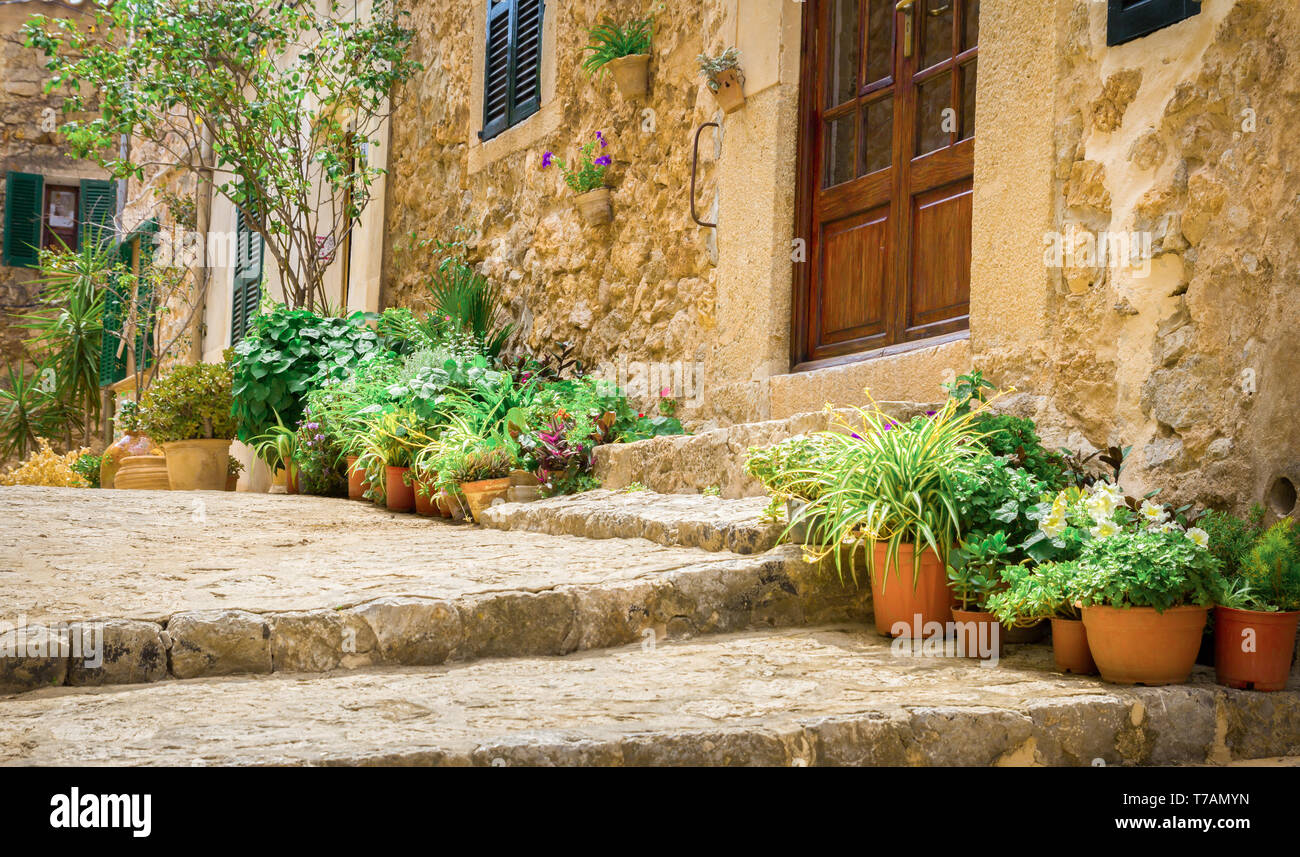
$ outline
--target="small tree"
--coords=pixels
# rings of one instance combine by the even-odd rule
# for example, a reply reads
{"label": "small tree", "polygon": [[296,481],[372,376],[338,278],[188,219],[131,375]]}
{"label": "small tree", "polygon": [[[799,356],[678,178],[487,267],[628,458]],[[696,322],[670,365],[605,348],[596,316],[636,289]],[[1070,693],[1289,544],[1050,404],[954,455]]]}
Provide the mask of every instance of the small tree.
{"label": "small tree", "polygon": [[[352,20],[334,0],[119,0],[98,11],[84,31],[73,21],[35,16],[23,27],[26,43],[46,54],[51,88],[66,87],[65,112],[91,112],[93,119],[68,121],[62,128],[74,156],[99,163],[115,176],[142,179],[147,168],[166,167],[188,170],[232,201],[250,228],[261,236],[278,267],[289,305],[314,309],[323,301],[322,281],[327,267],[369,200],[369,186],[384,171],[371,165],[366,156],[391,108],[390,91],[421,67],[404,56],[414,32],[400,25],[402,16],[390,0],[374,0],[365,20]],[[122,134],[133,138],[133,157],[122,158],[116,148]]]}

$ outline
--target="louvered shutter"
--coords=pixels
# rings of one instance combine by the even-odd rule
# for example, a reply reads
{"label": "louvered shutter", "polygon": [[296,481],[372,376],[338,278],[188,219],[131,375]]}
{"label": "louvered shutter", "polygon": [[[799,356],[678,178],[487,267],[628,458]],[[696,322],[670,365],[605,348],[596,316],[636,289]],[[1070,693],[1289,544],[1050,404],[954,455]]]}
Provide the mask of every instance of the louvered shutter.
{"label": "louvered shutter", "polygon": [[[103,314],[103,331],[100,364],[100,386],[109,386],[125,378],[126,360],[125,348],[119,357],[118,350],[121,339],[121,331],[125,316],[128,296],[124,295],[124,286],[120,281],[116,281],[106,292]],[[129,245],[122,246],[129,264]]]}
{"label": "louvered shutter", "polygon": [[264,239],[249,226],[242,212],[237,214],[235,253],[235,267],[232,291],[231,344],[239,342],[248,331],[252,317],[256,314],[261,298],[260,286]]}
{"label": "louvered shutter", "polygon": [[1201,0],[1109,0],[1108,13],[1107,44],[1112,46],[1133,40],[1198,14],[1201,10]]}
{"label": "louvered shutter", "polygon": [[38,175],[15,172],[9,172],[6,176],[4,205],[3,264],[16,267],[36,267],[39,260],[38,250],[41,239],[41,212],[43,189],[43,177]]}
{"label": "louvered shutter", "polygon": [[114,182],[105,180],[81,180],[80,185],[78,221],[80,229],[80,243],[83,248],[91,241],[98,241],[101,245],[111,240],[113,236],[113,223],[116,210],[116,190]]}
{"label": "louvered shutter", "polygon": [[488,13],[485,68],[484,119],[480,139],[490,139],[536,112],[540,107],[541,52],[544,0],[491,0]]}

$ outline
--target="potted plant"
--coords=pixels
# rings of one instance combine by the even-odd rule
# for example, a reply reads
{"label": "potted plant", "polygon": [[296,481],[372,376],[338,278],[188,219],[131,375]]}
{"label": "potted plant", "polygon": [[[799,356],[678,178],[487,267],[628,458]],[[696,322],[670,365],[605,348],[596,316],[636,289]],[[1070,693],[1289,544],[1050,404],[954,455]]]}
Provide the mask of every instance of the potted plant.
{"label": "potted plant", "polygon": [[817,530],[816,521],[810,521],[807,512],[809,503],[822,496],[824,465],[830,447],[821,435],[796,435],[770,447],[749,449],[745,466],[747,473],[760,482],[770,495],[771,502],[765,514],[771,519],[779,521],[783,512],[789,524],[781,536],[782,540],[798,544],[808,544],[810,533]]}
{"label": "potted plant", "polygon": [[[102,456],[100,466],[100,485],[104,488],[116,488],[116,476],[124,468],[127,458],[143,458],[147,456],[162,456],[162,451],[143,431],[139,426],[138,405],[133,401],[125,401],[120,407],[114,422],[116,427],[122,431],[122,435],[106,448]],[[167,490],[167,484],[159,486],[163,490]]]}
{"label": "potted plant", "polygon": [[1065,563],[1050,563],[1036,568],[1025,565],[1008,566],[1003,573],[1005,588],[989,597],[986,605],[1005,627],[1026,627],[1050,619],[1054,660],[1058,672],[1080,675],[1094,675],[1097,669],[1091,653],[1068,568]]}
{"label": "potted plant", "polygon": [[951,608],[952,618],[957,627],[958,653],[970,657],[986,657],[995,652],[1000,656],[1005,642],[1001,622],[988,605],[993,596],[1005,588],[1004,573],[1008,566],[1008,560],[1015,552],[1015,548],[1008,544],[1006,532],[997,532],[982,538],[965,540],[949,557],[948,579],[954,602]]}
{"label": "potted plant", "polygon": [[1215,668],[1218,683],[1231,687],[1264,691],[1284,690],[1290,673],[1300,615],[1300,534],[1292,518],[1283,518],[1257,536],[1231,568],[1225,570],[1225,585],[1215,612]]}
{"label": "potted plant", "polygon": [[730,47],[717,57],[700,54],[697,58],[701,73],[721,109],[729,115],[744,106],[743,79],[739,63],[739,51],[734,47]]}
{"label": "potted plant", "polygon": [[618,89],[625,100],[644,97],[648,90],[648,70],[655,20],[653,15],[647,18],[620,24],[610,17],[588,31],[589,44],[583,49],[589,53],[582,63],[582,68],[592,75],[608,71],[613,75]]}
{"label": "potted plant", "polygon": [[864,546],[877,630],[886,635],[920,637],[926,626],[946,626],[951,616],[951,600],[946,571],[950,554],[961,536],[961,518],[955,506],[953,473],[970,466],[980,452],[972,425],[978,409],[960,415],[952,399],[937,414],[894,423],[873,401],[870,410],[856,409],[861,424],[854,426],[828,407],[838,431],[820,433],[829,449],[811,476],[821,481],[821,496],[809,502],[806,514],[813,521],[813,539],[823,547],[804,549],[813,562],[831,555],[842,580],[845,555],[856,583],[857,546]]}
{"label": "potted plant", "polygon": [[277,424],[260,435],[253,438],[251,442],[256,454],[267,466],[274,475],[282,473],[286,494],[294,495],[298,493],[297,465],[296,460],[299,444],[298,433],[295,429],[285,425],[276,412],[275,417]]}
{"label": "potted plant", "polygon": [[235,491],[240,477],[240,473],[245,469],[244,463],[234,456],[228,456],[227,479],[225,489],[228,493]]}
{"label": "potted plant", "polygon": [[607,154],[597,154],[598,150],[606,148],[607,142],[602,132],[596,131],[596,139],[581,146],[579,160],[572,169],[562,160],[549,151],[543,153],[542,168],[547,169],[553,164],[559,167],[565,182],[575,193],[574,203],[584,221],[590,225],[603,225],[612,221],[612,189],[605,185],[605,174],[612,161]]}
{"label": "potted plant", "polygon": [[415,508],[415,494],[408,475],[418,445],[428,440],[418,426],[419,420],[412,412],[403,410],[385,414],[373,423],[368,438],[368,447],[383,466],[385,504],[390,512],[409,512]]}
{"label": "potted plant", "polygon": [[1075,559],[1064,561],[1048,572],[1066,574],[1081,607],[1089,648],[1103,679],[1112,683],[1156,685],[1185,682],[1195,662],[1209,607],[1221,586],[1217,561],[1207,549],[1208,536],[1200,527],[1185,528],[1168,509],[1147,499],[1139,507],[1114,484],[1101,480],[1085,491],[1068,490],[1058,495],[1039,525],[1050,538],[1058,539],[1069,529],[1086,534]]}
{"label": "potted plant", "polygon": [[224,490],[227,476],[229,448],[236,431],[232,415],[231,374],[229,366],[223,363],[201,363],[179,366],[153,382],[140,400],[140,425],[155,442],[161,443],[166,457],[169,485],[172,490]]}

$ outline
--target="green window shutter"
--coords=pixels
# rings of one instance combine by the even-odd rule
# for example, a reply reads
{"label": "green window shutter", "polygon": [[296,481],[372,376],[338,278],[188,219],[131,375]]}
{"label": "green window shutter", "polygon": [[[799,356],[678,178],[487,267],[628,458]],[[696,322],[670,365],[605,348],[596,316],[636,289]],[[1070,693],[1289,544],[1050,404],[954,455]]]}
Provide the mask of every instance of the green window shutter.
{"label": "green window shutter", "polygon": [[263,239],[248,224],[243,214],[237,213],[235,255],[235,266],[232,290],[231,345],[238,343],[248,331],[252,318],[256,315],[261,298],[260,286],[262,277]]}
{"label": "green window shutter", "polygon": [[492,138],[536,112],[540,107],[541,58],[544,0],[491,0],[488,13],[487,30],[483,127],[479,137],[484,140]]}
{"label": "green window shutter", "polygon": [[1201,0],[1108,0],[1107,46],[1113,46],[1131,41],[1196,15],[1201,12]]}
{"label": "green window shutter", "polygon": [[[123,295],[124,287],[119,281],[109,288],[106,293],[103,314],[103,331],[100,364],[100,386],[109,386],[123,379],[126,373],[126,351],[118,356],[118,350],[129,297]],[[123,245],[129,255],[129,245]]]}
{"label": "green window shutter", "polygon": [[113,227],[116,210],[116,187],[113,181],[88,179],[80,181],[79,209],[80,243],[84,248],[89,241],[96,240],[102,244],[113,238]]}
{"label": "green window shutter", "polygon": [[38,265],[42,229],[41,212],[43,192],[43,176],[17,172],[7,172],[5,186],[3,234],[3,265],[32,268]]}

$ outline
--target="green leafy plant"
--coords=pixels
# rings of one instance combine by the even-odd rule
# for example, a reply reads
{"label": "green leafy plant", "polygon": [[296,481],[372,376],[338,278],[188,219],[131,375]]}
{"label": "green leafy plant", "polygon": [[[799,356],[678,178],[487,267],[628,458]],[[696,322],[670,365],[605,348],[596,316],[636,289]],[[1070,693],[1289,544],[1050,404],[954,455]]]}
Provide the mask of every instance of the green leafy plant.
{"label": "green leafy plant", "polygon": [[1078,559],[1062,564],[1066,567],[1058,570],[1072,577],[1079,602],[1084,606],[1139,607],[1155,608],[1159,612],[1179,606],[1212,604],[1222,587],[1217,564],[1209,551],[1180,530],[1140,529],[1122,531],[1106,537],[1095,538],[1084,545]]}
{"label": "green leafy plant", "polygon": [[602,22],[588,30],[588,43],[584,50],[589,54],[580,66],[589,74],[600,72],[613,60],[628,56],[649,54],[652,46],[656,16],[652,15],[644,19],[634,19],[622,24],[607,16]]}
{"label": "green leafy plant", "polygon": [[245,466],[243,462],[234,456],[228,456],[228,462],[227,475],[231,477],[237,476],[245,470]]}
{"label": "green leafy plant", "polygon": [[948,576],[952,592],[963,610],[979,611],[987,609],[986,605],[990,597],[1005,587],[1003,572],[1009,566],[1016,551],[1015,547],[1008,543],[1006,533],[998,531],[979,538],[965,540],[949,557]]}
{"label": "green leafy plant", "polygon": [[71,470],[86,480],[90,487],[97,488],[101,487],[100,468],[102,461],[102,456],[85,452],[78,455],[78,456],[71,466]]}
{"label": "green leafy plant", "polygon": [[1075,586],[1074,567],[1066,563],[1048,563],[1041,566],[1016,565],[1008,566],[1002,571],[1005,588],[987,597],[986,608],[1006,627],[1026,627],[1051,618],[1077,620],[1081,618]]}
{"label": "green leafy plant", "polygon": [[64,424],[51,392],[41,383],[41,377],[51,377],[54,372],[53,367],[40,367],[35,375],[29,375],[24,364],[5,361],[6,383],[0,386],[0,457],[18,456],[25,457],[30,449],[35,449],[38,437],[45,437]]}
{"label": "green leafy plant", "polygon": [[572,168],[563,160],[550,151],[544,152],[541,168],[546,169],[553,165],[559,168],[566,184],[577,194],[583,194],[606,186],[605,179],[607,170],[612,163],[611,156],[597,153],[607,147],[607,141],[601,131],[597,131],[595,139],[583,145],[579,151],[579,156]]}
{"label": "green leafy plant", "polygon": [[788,498],[808,501],[821,497],[825,484],[825,472],[836,444],[825,435],[798,435],[769,447],[749,449],[745,466],[746,472],[758,480],[775,500],[784,503]]}
{"label": "green leafy plant", "polygon": [[1249,548],[1241,557],[1239,565],[1225,576],[1228,585],[1219,601],[1226,606],[1242,609],[1262,611],[1300,611],[1300,534],[1292,518],[1283,518],[1258,534]]}
{"label": "green leafy plant", "polygon": [[502,300],[498,286],[476,271],[462,258],[457,256],[443,259],[428,283],[433,317],[454,331],[470,336],[484,354],[494,358],[499,355],[514,330],[514,323],[498,324],[497,319],[501,312]]}
{"label": "green leafy plant", "polygon": [[231,370],[225,363],[201,363],[178,366],[154,382],[140,399],[138,415],[140,427],[157,443],[197,439],[229,439],[234,437],[235,427],[232,411]]}
{"label": "green leafy plant", "polygon": [[287,471],[293,467],[298,447],[297,432],[291,427],[284,424],[276,414],[276,424],[250,441],[255,453],[267,466],[273,472],[282,469]]}

